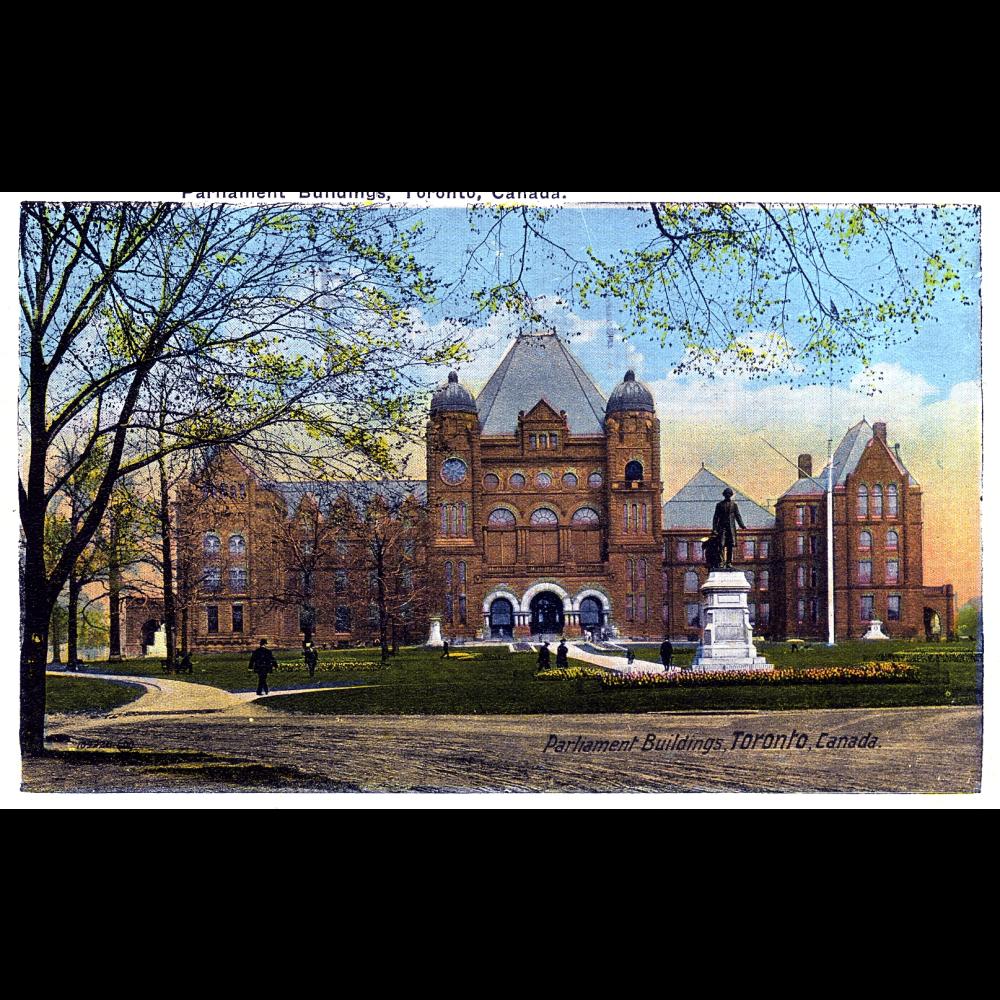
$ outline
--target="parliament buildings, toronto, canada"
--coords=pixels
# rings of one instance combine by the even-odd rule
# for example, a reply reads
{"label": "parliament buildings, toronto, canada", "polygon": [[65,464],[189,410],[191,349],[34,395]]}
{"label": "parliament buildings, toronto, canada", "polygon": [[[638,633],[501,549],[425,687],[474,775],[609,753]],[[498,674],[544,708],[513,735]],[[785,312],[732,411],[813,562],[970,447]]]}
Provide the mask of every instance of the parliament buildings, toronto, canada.
{"label": "parliament buildings, toronto, canada", "polygon": [[[423,643],[431,618],[440,618],[446,639],[516,639],[534,636],[578,636],[604,629],[625,637],[698,641],[703,607],[699,590],[709,575],[702,548],[726,483],[704,466],[669,500],[662,497],[661,430],[652,394],[629,370],[607,400],[557,333],[521,333],[477,397],[453,375],[432,397],[426,434],[427,481],[366,484],[263,482],[250,473],[231,448],[213,453],[177,499],[178,646],[200,651],[249,648],[265,637],[273,647],[298,647],[305,639],[322,648],[369,644],[387,627],[395,644]],[[891,638],[953,636],[956,601],[952,585],[924,586],[922,550],[922,491],[897,445],[889,446],[885,423],[862,421],[847,429],[833,456],[835,628],[838,639],[861,638],[877,618]],[[770,512],[734,488],[743,521],[735,562],[751,586],[748,601],[755,634],[766,639],[827,637],[826,513],[828,469],[813,471],[812,458],[798,457],[799,474]],[[142,655],[162,621],[161,601],[126,602],[125,655]]]}

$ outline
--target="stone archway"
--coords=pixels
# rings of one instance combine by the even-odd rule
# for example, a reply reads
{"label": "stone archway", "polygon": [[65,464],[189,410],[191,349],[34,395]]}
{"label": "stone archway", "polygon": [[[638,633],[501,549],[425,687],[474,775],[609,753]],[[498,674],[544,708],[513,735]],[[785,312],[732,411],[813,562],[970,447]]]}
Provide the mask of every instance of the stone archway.
{"label": "stone archway", "polygon": [[531,616],[530,627],[532,635],[561,635],[565,629],[565,618],[563,600],[552,591],[544,590],[535,595],[530,602],[529,608]]}
{"label": "stone archway", "polygon": [[488,618],[491,638],[512,638],[514,626],[514,605],[508,597],[497,597],[491,602],[488,613]]}
{"label": "stone archway", "polygon": [[928,607],[924,607],[924,622],[925,636],[927,641],[939,641],[941,637],[941,621],[939,613],[935,609]]}

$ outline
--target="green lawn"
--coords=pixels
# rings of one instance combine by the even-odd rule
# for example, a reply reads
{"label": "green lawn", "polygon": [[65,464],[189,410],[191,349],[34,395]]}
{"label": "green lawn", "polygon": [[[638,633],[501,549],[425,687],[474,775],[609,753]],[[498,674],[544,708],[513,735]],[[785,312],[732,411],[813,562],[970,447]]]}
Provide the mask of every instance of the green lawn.
{"label": "green lawn", "polygon": [[[822,707],[882,707],[910,705],[974,704],[975,665],[971,663],[948,664],[928,670],[923,684],[878,683],[661,689],[602,689],[598,680],[537,680],[535,654],[512,654],[504,647],[483,649],[455,650],[468,658],[443,659],[440,653],[417,648],[405,649],[384,668],[379,665],[379,650],[348,650],[323,653],[315,679],[310,679],[298,652],[276,653],[281,668],[270,678],[271,691],[355,683],[375,686],[362,689],[283,697],[273,705],[283,711],[324,714],[545,714],[660,711],[715,711],[795,709]],[[955,651],[972,645],[900,643],[878,644],[856,642],[835,647],[815,646],[797,653],[779,644],[763,644],[758,648],[778,666],[789,669],[839,665],[846,666],[890,657],[891,651],[925,649]],[[178,677],[235,691],[253,690],[257,679],[247,672],[245,655],[194,656],[195,675]],[[158,676],[150,660],[110,665],[115,674]],[[658,646],[636,650],[644,659],[657,659]],[[676,657],[680,664],[690,663],[691,652]]]}
{"label": "green lawn", "polygon": [[47,677],[46,682],[46,712],[55,714],[105,713],[113,709],[137,700],[143,693],[143,688],[135,685],[87,678],[80,679],[57,677]]}

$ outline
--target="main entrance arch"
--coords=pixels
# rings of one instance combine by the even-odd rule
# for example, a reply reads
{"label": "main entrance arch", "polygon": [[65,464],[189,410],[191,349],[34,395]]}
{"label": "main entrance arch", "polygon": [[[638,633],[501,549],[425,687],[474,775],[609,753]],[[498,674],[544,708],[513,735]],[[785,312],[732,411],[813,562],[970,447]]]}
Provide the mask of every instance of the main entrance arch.
{"label": "main entrance arch", "polygon": [[541,591],[530,601],[531,625],[531,635],[538,635],[563,633],[565,624],[563,600],[553,592],[547,591]]}

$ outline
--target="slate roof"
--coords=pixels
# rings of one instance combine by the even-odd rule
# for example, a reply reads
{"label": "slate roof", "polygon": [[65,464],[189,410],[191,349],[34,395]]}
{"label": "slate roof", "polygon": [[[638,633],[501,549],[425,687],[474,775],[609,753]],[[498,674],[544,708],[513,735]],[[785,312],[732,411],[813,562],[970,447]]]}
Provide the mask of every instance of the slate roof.
{"label": "slate roof", "polygon": [[590,377],[555,332],[547,331],[519,335],[477,398],[482,433],[486,435],[513,435],[517,432],[519,411],[529,412],[543,398],[556,412],[566,411],[569,432],[576,435],[600,435],[604,433],[604,417],[607,401]]}
{"label": "slate roof", "polygon": [[282,497],[290,514],[296,511],[305,497],[310,494],[316,498],[322,511],[327,512],[341,496],[346,496],[358,511],[362,511],[370,500],[376,495],[399,502],[412,493],[419,503],[425,503],[427,498],[427,485],[425,481],[400,480],[385,482],[312,482],[305,481],[287,482],[268,482],[261,485]]}
{"label": "slate roof", "polygon": [[[850,428],[834,452],[833,461],[833,471],[834,487],[843,486],[846,482],[848,476],[854,472],[867,446],[874,436],[874,430],[864,418],[862,421]],[[810,478],[800,478],[782,495],[785,497],[803,495],[814,495],[825,492],[827,487],[829,465],[825,465],[822,471]],[[894,450],[890,448],[890,453],[903,474],[909,476],[911,484],[917,485],[917,481],[908,471]]]}
{"label": "slate roof", "polygon": [[734,490],[733,500],[738,504],[741,516],[748,529],[765,529],[775,527],[775,517],[740,491],[703,467],[663,508],[663,529],[682,529],[711,531],[716,505],[723,499],[722,492],[728,487]]}

